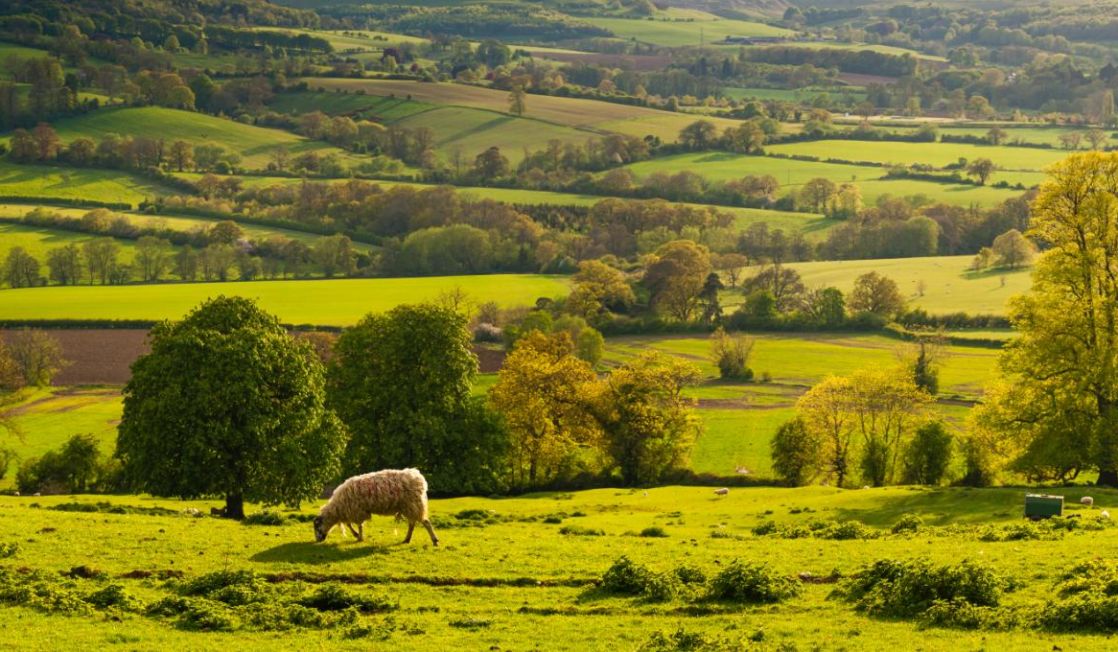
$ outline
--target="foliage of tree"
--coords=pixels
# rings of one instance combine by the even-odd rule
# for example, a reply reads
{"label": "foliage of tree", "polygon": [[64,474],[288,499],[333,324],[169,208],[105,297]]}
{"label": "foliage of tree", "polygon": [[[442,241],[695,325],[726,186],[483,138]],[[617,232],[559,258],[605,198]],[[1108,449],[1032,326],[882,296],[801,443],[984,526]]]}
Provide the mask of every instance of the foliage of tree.
{"label": "foliage of tree", "polygon": [[504,417],[509,437],[509,481],[512,487],[522,489],[538,486],[570,475],[589,466],[580,456],[598,445],[601,433],[588,408],[593,399],[597,378],[590,364],[574,355],[574,345],[566,332],[550,335],[534,329],[520,339],[506,358],[499,373],[498,381],[489,394],[489,404]]}
{"label": "foliage of tree", "polygon": [[3,265],[3,280],[12,288],[21,288],[34,287],[40,283],[40,262],[23,248],[16,245],[9,250]]}
{"label": "foliage of tree", "polygon": [[370,314],[342,333],[335,344],[328,374],[329,402],[352,434],[344,458],[344,472],[350,474],[385,468],[419,467],[435,492],[492,492],[503,451],[503,434],[484,427],[492,421],[469,398],[479,362],[472,351],[466,316],[449,308],[428,304],[403,304],[383,314]]}
{"label": "foliage of tree", "polygon": [[709,255],[705,248],[690,241],[674,241],[661,246],[655,253],[651,262],[646,267],[642,283],[649,291],[653,307],[681,321],[689,320],[698,304],[698,297],[711,270]]}
{"label": "foliage of tree", "polygon": [[1118,281],[1114,274],[1114,261],[1118,259],[1118,241],[1114,239],[1113,207],[1118,204],[1118,154],[1089,153],[1072,156],[1053,166],[1035,202],[1031,236],[1051,246],[1036,264],[1031,292],[1010,301],[1010,318],[1019,336],[1003,350],[1000,364],[1005,380],[988,389],[987,400],[975,411],[976,426],[987,450],[1037,478],[1069,478],[1088,468],[1099,471],[1099,484],[1118,485],[1118,376],[1114,371],[1118,350]]}
{"label": "foliage of tree", "polygon": [[346,434],[333,413],[326,408],[324,369],[309,344],[294,339],[274,318],[248,299],[219,297],[204,302],[179,322],[162,322],[150,331],[151,352],[137,359],[124,392],[123,412],[115,454],[122,462],[124,480],[130,489],[183,498],[225,496],[227,517],[244,518],[244,500],[291,504],[318,496],[324,484],[336,478]]}
{"label": "foliage of tree", "polygon": [[727,380],[752,380],[753,372],[749,365],[749,361],[755,341],[744,334],[731,335],[720,327],[711,336],[711,358],[719,370],[720,378]]}
{"label": "foliage of tree", "polygon": [[770,445],[773,472],[782,480],[792,486],[802,486],[809,483],[819,471],[820,463],[821,443],[815,434],[809,430],[802,419],[798,417],[781,424],[773,436]]}
{"label": "foliage of tree", "polygon": [[614,370],[604,382],[596,414],[602,429],[606,450],[619,469],[624,482],[629,485],[646,485],[660,481],[674,470],[685,468],[692,447],[702,428],[701,422],[692,409],[694,401],[683,396],[682,389],[700,381],[703,375],[693,364],[653,352]]}
{"label": "foliage of tree", "polygon": [[1035,247],[1018,229],[1012,229],[995,238],[991,248],[996,257],[998,266],[1014,269],[1027,265],[1031,262],[1035,254]]}
{"label": "foliage of tree", "polygon": [[834,477],[838,486],[843,486],[853,470],[853,463],[858,462],[863,480],[875,486],[882,486],[896,480],[900,469],[899,462],[916,428],[924,420],[926,407],[932,400],[928,394],[916,387],[908,375],[889,369],[885,370],[863,370],[846,377],[830,376],[811,388],[797,401],[797,412],[812,435],[822,441],[822,457],[826,473]]}
{"label": "foliage of tree", "polygon": [[931,421],[916,429],[915,433],[905,453],[904,460],[903,483],[910,484],[937,485],[941,483],[949,470],[952,456],[954,438],[943,421]]}
{"label": "foliage of tree", "polygon": [[64,356],[61,344],[57,338],[45,331],[38,329],[23,328],[9,332],[5,337],[7,356],[14,365],[14,371],[19,374],[22,386],[46,387],[50,385],[54,378],[68,363]]}
{"label": "foliage of tree", "polygon": [[893,316],[903,310],[905,302],[895,281],[876,272],[872,271],[859,276],[856,280],[848,304],[852,310],[866,312],[887,317]]}

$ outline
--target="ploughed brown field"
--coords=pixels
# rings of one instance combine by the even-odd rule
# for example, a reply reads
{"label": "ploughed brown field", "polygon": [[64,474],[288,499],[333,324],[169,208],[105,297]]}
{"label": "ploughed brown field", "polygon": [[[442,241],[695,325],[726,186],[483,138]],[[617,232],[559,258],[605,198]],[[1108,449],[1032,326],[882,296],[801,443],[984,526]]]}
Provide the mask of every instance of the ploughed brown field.
{"label": "ploughed brown field", "polygon": [[[57,386],[88,385],[122,385],[128,381],[131,374],[130,367],[137,358],[149,350],[146,340],[148,329],[59,329],[49,331],[61,344],[67,365],[56,377],[53,384]],[[499,370],[504,358],[504,351],[476,348],[481,372],[487,373]],[[5,335],[10,331],[0,329],[0,335]]]}

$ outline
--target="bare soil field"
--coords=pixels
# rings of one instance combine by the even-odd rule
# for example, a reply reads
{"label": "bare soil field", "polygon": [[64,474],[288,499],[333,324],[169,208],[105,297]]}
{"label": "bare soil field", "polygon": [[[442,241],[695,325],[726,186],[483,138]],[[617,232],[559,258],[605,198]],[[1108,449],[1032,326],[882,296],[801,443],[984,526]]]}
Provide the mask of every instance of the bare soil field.
{"label": "bare soil field", "polygon": [[[57,386],[96,385],[122,385],[128,381],[131,375],[131,365],[137,358],[151,350],[146,341],[148,331],[144,329],[59,329],[49,331],[61,344],[64,357],[69,363],[56,377],[53,383]],[[503,351],[477,347],[475,351],[479,359],[479,370],[483,373],[491,373],[500,370],[505,355]],[[6,335],[9,330],[0,330],[0,336]]]}

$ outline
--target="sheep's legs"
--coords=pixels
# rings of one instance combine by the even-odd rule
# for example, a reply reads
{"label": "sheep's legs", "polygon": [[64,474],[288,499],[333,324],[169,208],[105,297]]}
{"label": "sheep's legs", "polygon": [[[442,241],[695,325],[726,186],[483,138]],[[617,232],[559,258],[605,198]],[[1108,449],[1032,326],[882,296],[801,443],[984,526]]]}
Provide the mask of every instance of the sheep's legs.
{"label": "sheep's legs", "polygon": [[347,526],[357,540],[358,542],[363,541],[363,524],[358,524],[358,529],[354,528],[353,524],[347,523]]}
{"label": "sheep's legs", "polygon": [[410,543],[414,529],[415,525],[415,521],[409,521],[407,533],[405,538],[403,542],[405,544]]}
{"label": "sheep's legs", "polygon": [[429,520],[426,519],[422,522],[425,528],[428,532],[431,538],[433,546],[437,547],[439,542],[437,537]]}

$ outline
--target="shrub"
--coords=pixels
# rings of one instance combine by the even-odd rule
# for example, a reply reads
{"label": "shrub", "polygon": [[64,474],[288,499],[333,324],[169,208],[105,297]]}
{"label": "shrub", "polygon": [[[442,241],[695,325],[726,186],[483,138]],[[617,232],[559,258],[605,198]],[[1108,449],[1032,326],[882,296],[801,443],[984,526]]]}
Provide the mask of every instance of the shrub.
{"label": "shrub", "polygon": [[12,557],[19,553],[21,547],[19,543],[13,542],[8,542],[6,543],[0,543],[0,558],[7,558]]}
{"label": "shrub", "polygon": [[998,605],[1006,581],[991,570],[967,560],[958,564],[937,566],[926,560],[920,559],[910,561],[878,560],[851,579],[840,589],[839,594],[847,600],[856,604],[858,609],[874,615],[903,618],[921,616],[938,601],[962,600],[973,606],[994,607]]}
{"label": "shrub", "polygon": [[801,586],[797,581],[779,574],[763,564],[746,563],[736,559],[712,579],[708,597],[715,600],[752,603],[776,603],[800,594]]}
{"label": "shrub", "polygon": [[634,562],[626,556],[622,556],[615,561],[602,577],[600,583],[601,589],[608,593],[626,595],[638,595],[643,592],[647,576],[651,573],[646,568]]}
{"label": "shrub", "polygon": [[111,607],[115,607],[125,611],[139,611],[141,607],[141,603],[121,586],[117,584],[110,584],[102,589],[91,594],[85,598],[88,603],[99,609],[106,609]]}
{"label": "shrub", "polygon": [[279,526],[284,525],[287,521],[286,517],[276,512],[265,511],[248,515],[240,522],[244,525],[256,525]]}
{"label": "shrub", "polygon": [[911,442],[905,452],[904,469],[904,483],[911,484],[938,485],[943,479],[950,465],[954,438],[941,421],[933,421],[918,428]]}
{"label": "shrub", "polygon": [[917,532],[923,525],[923,519],[918,515],[909,513],[903,516],[891,527],[891,532],[895,534],[907,532]]}
{"label": "shrub", "polygon": [[665,538],[669,536],[667,532],[662,527],[656,526],[651,526],[643,529],[638,535],[642,537],[657,538]]}
{"label": "shrub", "polygon": [[108,489],[114,470],[100,453],[98,440],[91,433],[72,436],[61,448],[45,453],[42,457],[28,459],[21,465],[17,474],[17,486],[22,493],[83,493]]}
{"label": "shrub", "polygon": [[810,433],[801,418],[795,418],[782,424],[772,438],[771,445],[772,468],[776,475],[792,486],[799,486],[809,483],[817,471],[820,457],[820,447],[816,437]]}
{"label": "shrub", "polygon": [[325,584],[320,587],[312,594],[297,601],[299,605],[321,611],[339,611],[352,608],[364,614],[380,613],[397,609],[398,604],[386,598],[380,597],[365,597],[352,594],[340,585],[334,584]]}
{"label": "shrub", "polygon": [[725,380],[752,380],[754,371],[747,367],[754,343],[753,339],[742,335],[730,335],[720,327],[711,336],[712,347],[711,356],[715,364],[719,369],[721,378]]}
{"label": "shrub", "polygon": [[674,571],[676,578],[682,583],[686,585],[700,585],[705,583],[707,579],[705,574],[700,568],[693,566],[685,565],[677,567]]}
{"label": "shrub", "polygon": [[827,526],[818,530],[814,534],[817,538],[837,540],[873,539],[879,537],[879,532],[858,521],[845,521],[827,524]]}
{"label": "shrub", "polygon": [[600,529],[591,528],[574,525],[569,525],[560,528],[559,533],[564,535],[583,536],[604,536],[605,532]]}

